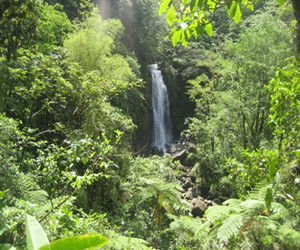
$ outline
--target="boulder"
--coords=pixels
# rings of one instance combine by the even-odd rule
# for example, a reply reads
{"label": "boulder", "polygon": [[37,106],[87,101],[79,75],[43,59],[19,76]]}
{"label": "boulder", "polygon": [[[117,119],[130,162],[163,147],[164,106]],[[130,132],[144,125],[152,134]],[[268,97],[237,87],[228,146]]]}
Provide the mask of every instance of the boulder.
{"label": "boulder", "polygon": [[201,188],[199,186],[195,186],[195,188],[194,186],[192,190],[193,196],[193,198],[198,198],[196,197],[201,196]]}
{"label": "boulder", "polygon": [[187,177],[186,173],[182,172],[184,173],[180,173],[180,176],[179,174],[180,179],[185,178]]}
{"label": "boulder", "polygon": [[174,161],[178,160],[182,163],[184,163],[186,159],[187,155],[187,151],[188,150],[184,149],[183,150],[176,152],[173,156]]}
{"label": "boulder", "polygon": [[182,186],[184,190],[188,190],[191,186],[192,188],[192,183],[190,181],[186,181],[183,185],[184,186]]}
{"label": "boulder", "polygon": [[186,199],[188,200],[192,200],[193,198],[192,188],[189,188],[186,193],[185,196]]}
{"label": "boulder", "polygon": [[197,199],[193,199],[192,202],[193,208],[192,206],[191,212],[194,217],[201,217],[203,216],[205,211],[207,210],[207,206],[204,200],[199,196]]}

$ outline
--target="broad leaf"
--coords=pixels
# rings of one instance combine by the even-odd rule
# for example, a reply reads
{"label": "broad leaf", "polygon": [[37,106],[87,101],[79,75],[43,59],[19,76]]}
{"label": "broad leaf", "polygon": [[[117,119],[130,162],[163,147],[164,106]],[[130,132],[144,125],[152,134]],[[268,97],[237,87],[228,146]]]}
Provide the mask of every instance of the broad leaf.
{"label": "broad leaf", "polygon": [[93,235],[86,235],[74,236],[60,239],[55,241],[40,248],[39,250],[48,250],[50,246],[50,250],[74,250],[93,249],[100,248],[108,243],[108,239],[104,236],[103,236],[97,234]]}
{"label": "broad leaf", "polygon": [[191,0],[190,5],[190,7],[191,11],[195,11],[197,9],[199,0]]}
{"label": "broad leaf", "polygon": [[213,33],[213,28],[212,23],[209,23],[205,25],[205,30],[207,34],[211,37]]}
{"label": "broad leaf", "polygon": [[172,26],[176,19],[176,14],[174,6],[172,5],[170,9],[168,11],[166,17],[167,21],[170,26]]}
{"label": "broad leaf", "polygon": [[5,193],[9,190],[1,190],[0,193],[0,200],[3,196],[4,198]]}
{"label": "broad leaf", "polygon": [[182,30],[175,30],[177,31],[173,32],[172,37],[172,46],[173,44],[174,48],[181,39],[182,34]]}
{"label": "broad leaf", "polygon": [[240,8],[240,4],[238,3],[237,2],[236,7],[235,13],[233,18],[236,24],[238,24],[240,22],[242,15],[241,9]]}
{"label": "broad leaf", "polygon": [[285,0],[277,0],[279,6],[282,6],[285,2]]}
{"label": "broad leaf", "polygon": [[[26,224],[26,236],[27,246],[28,250],[36,250],[43,246],[50,243],[49,242],[49,241],[46,234],[43,229],[39,223],[35,218],[35,217],[28,215],[26,215],[26,220],[25,218]],[[44,248],[45,250],[50,248],[48,247],[49,248]]]}
{"label": "broad leaf", "polygon": [[273,198],[273,193],[271,188],[269,188],[268,187],[267,192],[265,196],[265,203],[267,208],[270,209]]}
{"label": "broad leaf", "polygon": [[228,10],[227,10],[229,17],[234,17],[237,3],[234,1],[233,1],[230,6]]}
{"label": "broad leaf", "polygon": [[165,12],[167,11],[165,10],[167,10],[169,5],[171,1],[172,0],[163,0],[160,5],[159,8],[159,13],[160,15]]}

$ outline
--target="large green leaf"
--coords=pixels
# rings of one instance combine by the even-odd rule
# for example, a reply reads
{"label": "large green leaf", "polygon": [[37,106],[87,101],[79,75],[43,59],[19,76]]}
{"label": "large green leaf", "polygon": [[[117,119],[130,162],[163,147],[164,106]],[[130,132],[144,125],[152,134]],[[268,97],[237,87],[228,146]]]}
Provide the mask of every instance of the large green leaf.
{"label": "large green leaf", "polygon": [[173,44],[174,48],[181,39],[183,31],[181,30],[177,30],[173,32],[172,37],[172,46]]}
{"label": "large green leaf", "polygon": [[213,32],[213,28],[212,23],[209,23],[205,25],[205,30],[210,37],[212,36]]}
{"label": "large green leaf", "polygon": [[285,0],[277,0],[279,6],[282,6],[285,2]]}
{"label": "large green leaf", "polygon": [[49,250],[47,249],[56,250],[74,250],[93,249],[100,248],[108,243],[108,239],[104,236],[103,236],[96,234],[94,235],[86,235],[74,236],[60,239],[55,241],[40,248],[39,250]]}
{"label": "large green leaf", "polygon": [[[26,236],[27,246],[28,250],[36,250],[43,246],[50,243],[49,242],[49,241],[46,234],[43,229],[39,223],[35,218],[35,217],[28,215],[26,215]],[[49,248],[44,248],[45,250],[50,248],[48,247]]]}
{"label": "large green leaf", "polygon": [[171,1],[172,0],[164,0],[162,1],[161,2],[159,8],[159,13],[160,15],[165,12],[166,12],[166,11],[168,8]]}
{"label": "large green leaf", "polygon": [[176,19],[176,14],[174,6],[172,5],[168,11],[166,17],[167,21],[170,26],[172,26]]}
{"label": "large green leaf", "polygon": [[236,24],[237,22],[237,25],[240,21],[242,16],[241,8],[240,10],[240,5],[241,4],[237,3],[235,13],[233,18]]}

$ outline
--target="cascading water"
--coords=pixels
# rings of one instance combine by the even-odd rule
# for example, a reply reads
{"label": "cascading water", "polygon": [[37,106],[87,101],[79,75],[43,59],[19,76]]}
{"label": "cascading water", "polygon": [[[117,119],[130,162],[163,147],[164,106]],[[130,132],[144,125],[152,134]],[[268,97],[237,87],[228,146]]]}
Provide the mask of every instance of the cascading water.
{"label": "cascading water", "polygon": [[170,108],[168,95],[167,88],[163,80],[162,74],[159,69],[157,64],[153,64],[149,66],[151,71],[152,83],[152,98],[153,120],[154,124],[153,129],[153,139],[152,146],[164,152],[168,151],[167,150],[166,146],[172,142],[172,129],[170,115]]}

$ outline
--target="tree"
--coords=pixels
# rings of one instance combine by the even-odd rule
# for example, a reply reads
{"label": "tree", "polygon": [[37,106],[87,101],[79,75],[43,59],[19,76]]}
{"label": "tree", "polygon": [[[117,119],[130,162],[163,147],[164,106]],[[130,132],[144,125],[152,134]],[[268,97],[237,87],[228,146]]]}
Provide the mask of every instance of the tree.
{"label": "tree", "polygon": [[123,27],[120,21],[114,19],[103,21],[95,8],[89,17],[77,26],[75,32],[71,34],[64,44],[67,50],[67,55],[71,61],[79,63],[85,72],[96,70],[99,71],[103,78],[111,81],[114,80],[121,82],[135,80],[135,76],[131,70],[129,65],[123,56],[114,53],[115,41],[123,34]]}
{"label": "tree", "polygon": [[7,60],[9,61],[17,56],[17,52],[18,48],[23,47],[27,48],[33,46],[33,42],[37,35],[37,29],[38,21],[40,16],[40,12],[41,2],[38,0],[18,0],[14,1],[10,0],[4,0],[0,2],[0,42],[4,48],[3,52]]}
{"label": "tree", "polygon": [[38,51],[47,54],[52,53],[54,48],[58,46],[62,46],[63,42],[67,35],[72,29],[72,25],[66,14],[62,10],[62,6],[58,4],[54,6],[44,3],[40,9],[40,18],[37,27],[36,47]]}

